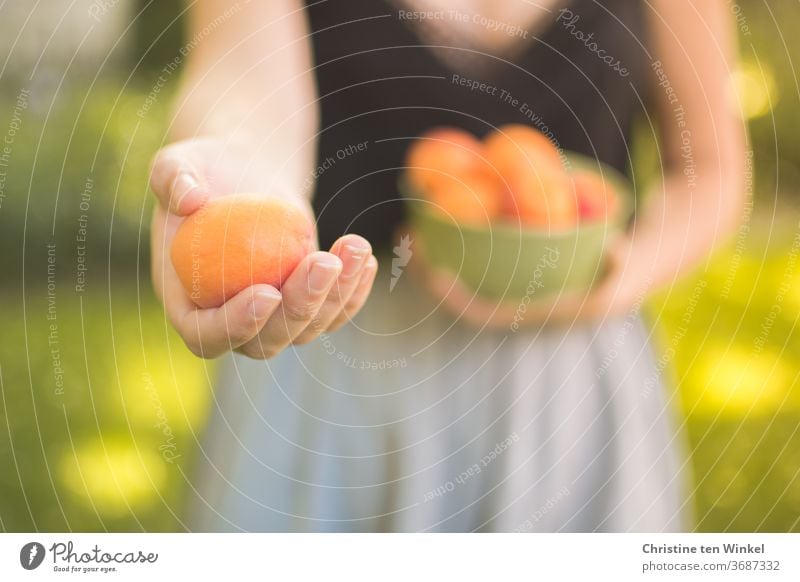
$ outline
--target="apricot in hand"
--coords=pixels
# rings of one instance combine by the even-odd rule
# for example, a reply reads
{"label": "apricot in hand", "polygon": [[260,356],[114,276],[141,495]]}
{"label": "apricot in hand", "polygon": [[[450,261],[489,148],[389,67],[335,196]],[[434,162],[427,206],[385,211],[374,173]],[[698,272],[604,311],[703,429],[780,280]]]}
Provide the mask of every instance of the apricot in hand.
{"label": "apricot in hand", "polygon": [[298,207],[277,198],[251,194],[237,194],[214,199],[186,218],[177,231],[171,246],[171,259],[180,280],[193,302],[202,308],[218,307],[244,289],[255,284],[267,284],[279,288],[300,262],[312,250],[313,222]]}

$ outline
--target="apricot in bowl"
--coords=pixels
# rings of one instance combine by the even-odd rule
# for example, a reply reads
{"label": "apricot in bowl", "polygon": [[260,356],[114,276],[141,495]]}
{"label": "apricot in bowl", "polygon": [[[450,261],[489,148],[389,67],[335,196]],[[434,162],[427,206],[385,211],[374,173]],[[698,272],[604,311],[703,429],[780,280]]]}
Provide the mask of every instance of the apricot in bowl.
{"label": "apricot in bowl", "polygon": [[469,288],[487,298],[506,301],[535,300],[560,293],[587,291],[604,272],[606,252],[610,240],[624,230],[632,210],[632,195],[627,179],[614,169],[591,158],[572,152],[560,153],[545,137],[531,129],[508,126],[489,135],[480,158],[491,162],[465,169],[451,180],[461,184],[460,189],[442,189],[441,182],[431,181],[422,186],[405,175],[400,177],[400,188],[408,203],[410,224],[430,264],[458,275]]}

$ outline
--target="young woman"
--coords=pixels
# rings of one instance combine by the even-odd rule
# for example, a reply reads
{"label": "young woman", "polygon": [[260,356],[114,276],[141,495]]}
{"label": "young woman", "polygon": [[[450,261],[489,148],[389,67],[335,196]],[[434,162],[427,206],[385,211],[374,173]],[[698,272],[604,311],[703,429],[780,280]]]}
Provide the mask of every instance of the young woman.
{"label": "young woman", "polygon": [[[683,443],[649,343],[651,334],[636,315],[644,295],[699,263],[735,227],[743,202],[744,128],[728,83],[734,57],[732,21],[724,1],[555,0],[495,2],[488,0],[275,0],[249,3],[199,0],[192,3],[183,83],[170,132],[176,141],[157,154],[150,182],[160,202],[153,221],[153,275],[170,320],[196,355],[224,358],[190,512],[190,525],[199,530],[325,531],[664,531],[691,528]],[[409,139],[434,126],[453,125],[482,135],[505,123],[526,123],[548,133],[559,147],[584,153],[624,171],[629,167],[631,127],[637,117],[657,131],[664,172],[640,205],[627,235],[611,248],[607,274],[586,296],[560,298],[527,310],[520,328],[512,327],[516,305],[494,304],[469,293],[453,274],[430,269],[405,226],[395,183]],[[179,284],[166,252],[177,225],[210,197],[245,191],[286,198],[316,217],[321,248],[299,265],[280,291],[257,284],[216,309],[196,310]],[[392,257],[393,237],[409,236]]]}

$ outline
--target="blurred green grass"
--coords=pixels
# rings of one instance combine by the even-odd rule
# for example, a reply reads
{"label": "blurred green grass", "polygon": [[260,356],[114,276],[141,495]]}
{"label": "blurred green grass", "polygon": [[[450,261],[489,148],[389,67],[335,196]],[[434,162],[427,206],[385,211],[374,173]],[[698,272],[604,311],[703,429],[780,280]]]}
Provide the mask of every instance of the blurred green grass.
{"label": "blurred green grass", "polygon": [[[800,531],[800,366],[796,357],[800,350],[800,270],[786,250],[792,243],[789,232],[770,242],[754,242],[742,258],[730,248],[715,255],[705,270],[651,299],[646,311],[657,332],[657,353],[669,363],[667,374],[684,417],[691,448],[691,464],[694,475],[694,507],[699,531]],[[784,285],[789,289],[781,300],[775,292]],[[794,212],[792,226],[797,229],[797,216]],[[775,304],[781,304],[780,312],[775,315]]]}
{"label": "blurred green grass", "polygon": [[[149,287],[147,229],[152,202],[145,183],[150,156],[163,141],[169,86],[144,118],[136,115],[152,86],[152,72],[174,57],[178,27],[154,44],[143,34],[147,66],[124,88],[121,79],[104,77],[89,87],[76,83],[49,101],[32,100],[16,139],[0,212],[0,265],[5,276],[0,284],[0,300],[5,307],[0,336],[0,420],[0,480],[0,530],[167,531],[182,529],[183,504],[202,426],[212,403],[213,365],[191,357],[169,326]],[[647,309],[678,405],[684,411],[695,480],[693,503],[701,531],[800,531],[800,331],[800,269],[791,250],[799,216],[793,204],[800,181],[800,134],[794,129],[800,114],[793,63],[775,37],[775,23],[800,24],[795,4],[781,0],[766,9],[752,2],[743,2],[751,34],[741,38],[747,100],[754,113],[751,126],[756,171],[755,215],[748,229],[692,276],[650,300]],[[76,291],[76,235],[82,213],[87,214],[87,281],[85,291]],[[49,319],[47,244],[55,248],[54,282],[55,320]],[[8,83],[0,92],[0,113],[10,112],[19,88]],[[652,165],[652,149],[644,143],[635,154],[643,166]],[[79,204],[89,178],[92,184],[90,208],[85,212]],[[63,371],[63,390],[55,384],[54,353]],[[174,12],[179,3],[169,1],[158,9]],[[158,29],[144,21],[143,32]]]}
{"label": "blurred green grass", "polygon": [[[183,471],[189,470],[209,402],[210,386],[205,365],[189,354],[165,323],[163,312],[149,291],[140,297],[136,293],[136,281],[126,281],[105,289],[100,287],[80,297],[58,299],[57,319],[47,320],[47,288],[38,285],[27,289],[26,308],[7,317],[1,343],[2,423],[11,430],[0,438],[0,465],[13,469],[0,474],[0,514],[5,530],[72,530],[83,531],[174,530],[178,525],[185,483]],[[60,391],[56,387],[53,357],[56,349],[65,378]],[[5,305],[19,300],[2,291],[0,297]],[[49,324],[57,324],[56,344]]]}

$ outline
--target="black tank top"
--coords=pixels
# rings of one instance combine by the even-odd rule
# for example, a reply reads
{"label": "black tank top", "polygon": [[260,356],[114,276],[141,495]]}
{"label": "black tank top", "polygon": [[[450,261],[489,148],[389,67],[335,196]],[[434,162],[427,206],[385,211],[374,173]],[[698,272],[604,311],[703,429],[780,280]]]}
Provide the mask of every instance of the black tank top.
{"label": "black tank top", "polygon": [[[641,4],[635,0],[572,0],[553,12],[553,18],[540,33],[531,36],[526,47],[510,61],[488,55],[476,54],[474,74],[447,67],[402,19],[397,6],[385,0],[307,0],[307,9],[311,25],[321,114],[315,205],[322,248],[328,248],[339,235],[350,231],[364,236],[377,248],[387,247],[395,230],[404,218],[404,208],[396,187],[398,172],[411,138],[437,125],[459,126],[483,137],[493,127],[507,123],[528,123],[551,135],[559,147],[585,153],[624,171],[629,161],[629,136],[634,115],[642,111],[647,58]],[[472,90],[466,85],[473,81],[488,85]]]}

